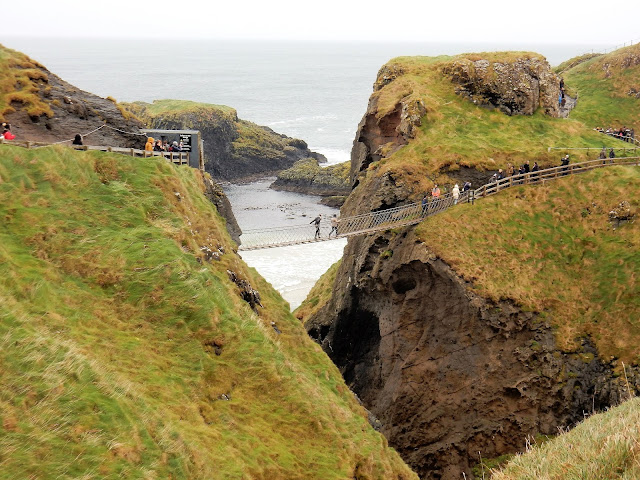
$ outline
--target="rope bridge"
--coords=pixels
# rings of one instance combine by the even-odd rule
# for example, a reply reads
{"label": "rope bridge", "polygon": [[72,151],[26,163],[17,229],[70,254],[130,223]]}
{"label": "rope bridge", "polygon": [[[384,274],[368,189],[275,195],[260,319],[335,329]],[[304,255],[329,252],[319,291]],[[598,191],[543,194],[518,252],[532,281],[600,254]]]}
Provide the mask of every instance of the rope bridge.
{"label": "rope bridge", "polygon": [[412,204],[340,219],[338,226],[338,234],[329,237],[331,230],[329,218],[324,218],[320,226],[320,238],[315,238],[315,225],[309,224],[258,229],[244,230],[241,237],[242,243],[237,250],[244,251],[287,246],[318,242],[369,234],[390,229],[412,225],[419,223],[428,217],[444,211],[458,203],[472,203],[477,199],[489,196],[511,187],[525,185],[543,184],[551,180],[600,168],[624,165],[640,166],[640,157],[631,157],[627,158],[601,159],[563,166],[550,168],[528,173],[515,175],[484,185],[478,189],[462,192],[456,203],[451,193],[443,195],[436,199],[431,199],[424,207],[420,202]]}

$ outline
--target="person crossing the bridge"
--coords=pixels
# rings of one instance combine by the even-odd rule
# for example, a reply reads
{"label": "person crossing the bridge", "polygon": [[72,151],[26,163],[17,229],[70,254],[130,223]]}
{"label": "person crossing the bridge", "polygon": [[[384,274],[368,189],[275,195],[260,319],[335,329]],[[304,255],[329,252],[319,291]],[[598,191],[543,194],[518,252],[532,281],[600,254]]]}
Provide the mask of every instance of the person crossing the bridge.
{"label": "person crossing the bridge", "polygon": [[330,238],[331,234],[335,232],[336,239],[338,235],[338,229],[339,219],[338,219],[336,214],[334,214],[331,218],[331,230],[328,237]]}
{"label": "person crossing the bridge", "polygon": [[455,184],[452,190],[452,196],[454,200],[454,204],[455,206],[458,202],[458,201],[460,194],[460,190],[458,184]]}
{"label": "person crossing the bridge", "polygon": [[431,192],[432,198],[432,203],[434,210],[438,205],[441,192],[437,184],[435,184]]}
{"label": "person crossing the bridge", "polygon": [[316,229],[315,232],[314,240],[320,238],[320,225],[322,218],[322,214],[319,214],[316,218],[311,221],[310,224],[314,224]]}

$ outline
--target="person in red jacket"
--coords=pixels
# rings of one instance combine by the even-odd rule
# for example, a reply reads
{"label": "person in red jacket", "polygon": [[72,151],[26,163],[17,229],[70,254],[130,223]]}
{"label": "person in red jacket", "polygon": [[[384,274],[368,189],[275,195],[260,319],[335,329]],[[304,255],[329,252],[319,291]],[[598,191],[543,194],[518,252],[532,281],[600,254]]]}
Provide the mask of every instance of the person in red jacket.
{"label": "person in red jacket", "polygon": [[4,129],[3,130],[2,136],[3,136],[5,140],[12,140],[16,138],[14,134],[11,133],[9,124],[3,124]]}

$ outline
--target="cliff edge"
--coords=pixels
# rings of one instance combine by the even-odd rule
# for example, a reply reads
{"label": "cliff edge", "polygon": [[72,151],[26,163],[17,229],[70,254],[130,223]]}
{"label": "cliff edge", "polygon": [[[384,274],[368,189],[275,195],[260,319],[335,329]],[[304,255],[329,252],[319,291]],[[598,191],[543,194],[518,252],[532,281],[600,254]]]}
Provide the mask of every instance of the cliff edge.
{"label": "cliff edge", "polygon": [[[469,478],[480,457],[491,458],[521,450],[528,435],[554,434],[558,427],[570,427],[583,417],[583,412],[604,410],[629,395],[620,379],[624,360],[631,390],[640,388],[636,347],[640,334],[637,313],[640,237],[637,222],[615,223],[608,214],[626,202],[637,213],[640,178],[636,168],[620,167],[563,179],[556,183],[515,188],[472,205],[462,205],[410,227],[349,239],[341,264],[331,272],[330,295],[316,292],[314,309],[299,309],[308,331],[340,368],[346,381],[383,425],[381,431],[423,479],[459,480],[463,473]],[[508,52],[432,58],[396,58],[381,69],[352,149],[351,181],[354,188],[341,211],[343,216],[385,209],[419,200],[437,181],[445,190],[455,182],[470,181],[479,186],[491,171],[528,158],[543,165],[557,165],[547,147],[554,144],[599,149],[603,138],[585,121],[584,98],[600,99],[604,88],[596,81],[566,73],[567,82],[579,79],[581,101],[569,119],[558,118],[544,104],[545,91],[552,93],[556,79],[537,55]],[[515,77],[530,85],[519,89],[532,94],[522,107],[500,108],[500,102],[509,102],[509,95],[489,106],[474,96],[485,89],[507,84],[515,68],[533,60],[546,74],[531,75],[528,66]],[[503,65],[494,79],[475,74],[462,78],[455,65],[479,65]],[[604,122],[623,117],[614,117],[609,108],[602,109]],[[627,78],[638,70],[616,70]],[[459,89],[470,80],[482,83]],[[629,102],[629,96],[611,96]],[[575,68],[588,69],[588,61]],[[586,150],[577,158],[589,158]],[[532,113],[526,105],[538,106]]]}

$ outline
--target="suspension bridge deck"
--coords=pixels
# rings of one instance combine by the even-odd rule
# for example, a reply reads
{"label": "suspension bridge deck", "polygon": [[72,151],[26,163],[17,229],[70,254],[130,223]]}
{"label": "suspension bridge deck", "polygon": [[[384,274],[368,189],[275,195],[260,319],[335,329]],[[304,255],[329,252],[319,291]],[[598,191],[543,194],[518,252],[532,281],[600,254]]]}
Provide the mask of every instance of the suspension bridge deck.
{"label": "suspension bridge deck", "polygon": [[324,219],[320,229],[320,238],[315,238],[315,226],[308,224],[243,231],[241,238],[242,243],[237,250],[244,251],[289,246],[326,241],[355,236],[366,235],[376,232],[418,224],[428,217],[448,209],[459,203],[468,203],[492,195],[509,188],[517,186],[542,184],[565,176],[588,172],[594,169],[625,165],[640,166],[640,157],[601,159],[568,165],[550,168],[528,173],[515,175],[484,185],[478,189],[460,193],[460,198],[456,201],[450,193],[431,200],[426,206],[416,203],[361,215],[341,218],[338,225],[338,234],[330,237],[331,229],[328,219]]}

